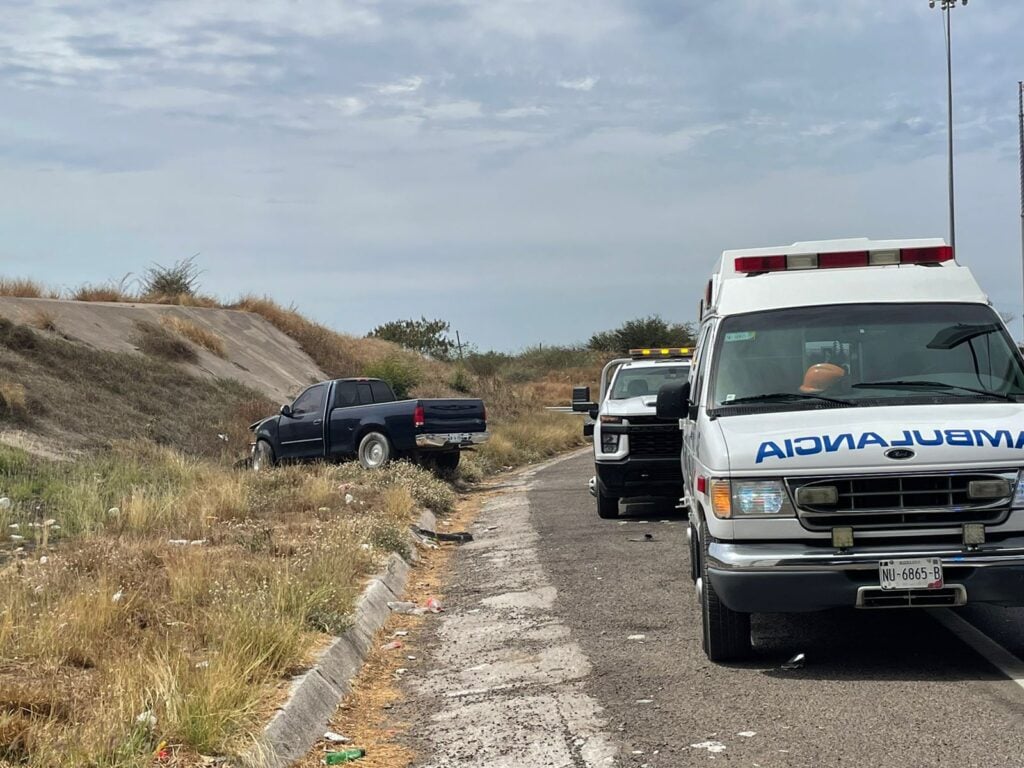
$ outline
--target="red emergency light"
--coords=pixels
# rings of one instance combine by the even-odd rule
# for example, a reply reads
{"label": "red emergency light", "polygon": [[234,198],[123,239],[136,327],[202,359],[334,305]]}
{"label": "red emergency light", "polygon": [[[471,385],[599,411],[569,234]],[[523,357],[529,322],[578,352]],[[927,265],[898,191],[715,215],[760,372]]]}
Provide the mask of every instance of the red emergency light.
{"label": "red emergency light", "polygon": [[787,271],[910,264],[935,264],[952,260],[954,256],[952,247],[947,245],[938,246],[916,247],[871,251],[856,251],[810,254],[785,254],[758,256],[744,256],[735,258],[735,269],[737,273],[754,274],[768,272]]}

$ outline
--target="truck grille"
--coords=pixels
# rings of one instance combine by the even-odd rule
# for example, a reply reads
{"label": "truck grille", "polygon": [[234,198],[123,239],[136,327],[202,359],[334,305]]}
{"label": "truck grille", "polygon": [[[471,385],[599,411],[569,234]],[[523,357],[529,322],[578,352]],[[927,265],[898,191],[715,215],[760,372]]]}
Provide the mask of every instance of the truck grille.
{"label": "truck grille", "polygon": [[[800,520],[805,527],[812,530],[826,530],[838,526],[859,529],[913,528],[957,526],[967,523],[997,524],[1007,516],[1016,477],[1016,472],[996,472],[898,475],[790,479],[786,481]],[[1003,479],[1010,483],[1011,495],[1001,499],[974,500],[968,497],[968,484],[973,481]],[[838,490],[838,502],[833,505],[796,505],[798,488],[833,485]]]}
{"label": "truck grille", "polygon": [[682,449],[682,433],[678,426],[677,422],[668,422],[660,420],[653,416],[635,416],[627,418],[629,423],[626,432],[629,439],[629,452],[631,456],[679,456]]}

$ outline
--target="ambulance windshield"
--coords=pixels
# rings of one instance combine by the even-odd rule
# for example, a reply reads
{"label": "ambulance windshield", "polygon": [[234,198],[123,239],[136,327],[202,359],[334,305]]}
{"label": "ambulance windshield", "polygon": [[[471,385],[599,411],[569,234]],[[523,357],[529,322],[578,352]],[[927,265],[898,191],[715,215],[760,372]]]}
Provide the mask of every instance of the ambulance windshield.
{"label": "ambulance windshield", "polygon": [[991,308],[975,304],[855,304],[787,309],[725,317],[718,331],[712,385],[711,408],[722,413],[804,408],[976,401],[1006,402],[1024,399],[1024,371],[1007,333]]}

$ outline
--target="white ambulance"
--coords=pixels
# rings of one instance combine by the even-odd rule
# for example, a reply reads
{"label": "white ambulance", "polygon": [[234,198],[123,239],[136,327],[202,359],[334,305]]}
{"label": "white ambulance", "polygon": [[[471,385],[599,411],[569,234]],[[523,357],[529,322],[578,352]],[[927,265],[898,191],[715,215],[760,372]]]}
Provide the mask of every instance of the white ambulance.
{"label": "white ambulance", "polygon": [[1024,362],[1001,319],[967,268],[955,262],[952,249],[939,239],[874,241],[853,239],[724,252],[700,304],[701,328],[690,382],[663,387],[658,396],[658,416],[678,419],[683,433],[682,467],[689,510],[692,574],[702,609],[704,649],[713,661],[740,659],[751,652],[750,614],[800,612],[839,607],[961,606],[969,602],[1024,605]]}

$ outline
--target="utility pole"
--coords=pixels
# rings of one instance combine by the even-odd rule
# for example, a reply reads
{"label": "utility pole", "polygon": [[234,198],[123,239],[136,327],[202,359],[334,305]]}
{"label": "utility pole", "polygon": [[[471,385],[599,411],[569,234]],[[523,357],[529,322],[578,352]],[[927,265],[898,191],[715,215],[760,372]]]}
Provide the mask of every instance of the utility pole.
{"label": "utility pole", "polygon": [[947,128],[948,150],[948,181],[950,244],[956,251],[954,190],[953,130],[951,43],[951,20],[950,11],[960,3],[967,6],[967,0],[929,0],[929,8],[935,8],[937,2],[943,15],[946,48],[947,68]]}
{"label": "utility pole", "polygon": [[[1024,81],[1019,81],[1018,85],[1019,115],[1019,146],[1020,168],[1021,196],[1021,208],[1020,212],[1021,220],[1021,243],[1022,275],[1024,275]],[[1024,322],[1024,312],[1022,312],[1022,322]]]}

